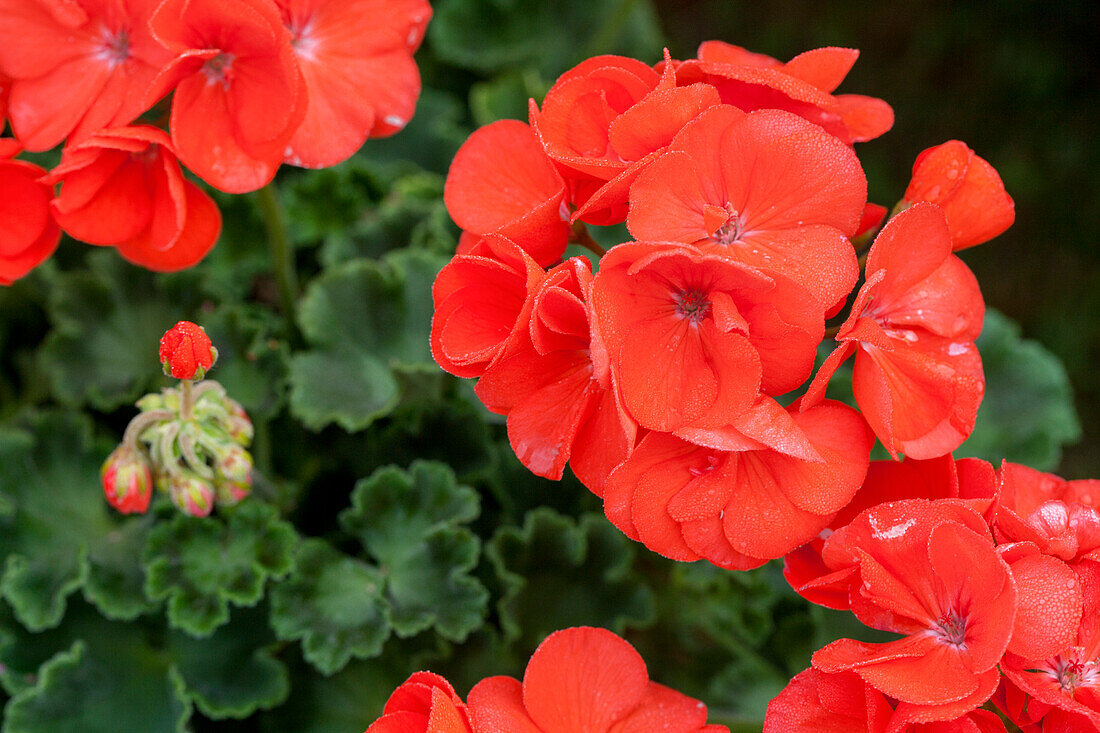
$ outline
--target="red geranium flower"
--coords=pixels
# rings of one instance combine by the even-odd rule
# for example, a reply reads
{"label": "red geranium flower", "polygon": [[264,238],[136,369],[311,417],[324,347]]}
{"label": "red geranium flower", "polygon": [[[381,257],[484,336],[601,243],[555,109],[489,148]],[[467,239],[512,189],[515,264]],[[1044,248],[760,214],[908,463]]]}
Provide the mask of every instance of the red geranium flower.
{"label": "red geranium flower", "polygon": [[948,454],[931,460],[872,461],[863,484],[854,497],[816,538],[784,556],[784,576],[795,591],[811,602],[838,610],[848,610],[850,593],[858,578],[855,566],[829,567],[821,557],[825,541],[837,530],[851,523],[861,512],[883,503],[907,499],[965,499],[971,508],[984,514],[993,502],[997,489],[997,480],[992,465],[979,459],[963,459],[956,461]]}
{"label": "red geranium flower", "polygon": [[603,487],[611,470],[625,459],[634,445],[637,427],[620,406],[611,385],[597,380],[591,358],[588,295],[592,277],[591,266],[585,258],[574,257],[550,271],[529,298],[531,304],[527,325],[514,330],[507,345],[479,381],[475,390],[489,410],[508,415],[507,425],[510,442],[519,460],[535,474],[560,480],[567,460],[578,478],[597,495],[603,496]]}
{"label": "red geranium flower", "polygon": [[643,660],[629,643],[606,629],[579,627],[556,632],[545,639],[531,657],[522,682],[507,676],[490,677],[479,682],[468,694],[468,708],[473,728],[479,733],[532,733],[573,731],[587,733],[728,733],[726,726],[706,724],[707,710],[703,703],[650,680]]}
{"label": "red geranium flower", "polygon": [[447,372],[463,377],[480,377],[501,351],[516,327],[525,328],[531,305],[530,295],[543,281],[545,272],[516,244],[499,235],[490,235],[476,243],[467,254],[456,255],[439,273],[433,285],[434,310],[430,340],[433,358]]}
{"label": "red geranium flower", "polygon": [[313,168],[332,166],[351,156],[370,137],[388,136],[403,128],[412,117],[420,91],[420,76],[412,55],[419,46],[432,12],[427,0],[276,0],[303,74],[308,102],[305,117],[290,141],[285,158],[288,163]]}
{"label": "red geranium flower", "polygon": [[1041,472],[1023,465],[1005,462],[999,472],[1000,486],[997,509],[993,522],[994,534],[1003,542],[1027,541],[1035,544],[1042,552],[1069,562],[1088,560],[1100,561],[1100,490],[1100,480],[1067,481],[1055,475]]}
{"label": "red geranium flower", "polygon": [[[1013,654],[1007,654],[1001,666],[1007,679],[1021,691],[1040,703],[1059,709],[1073,718],[1083,718],[1095,726],[1100,726],[1100,562],[1082,561],[1073,567],[1083,591],[1083,608],[1072,642],[1057,653],[1045,658],[1028,658]],[[1068,727],[1060,730],[1076,730]]]}
{"label": "red geranium flower", "polygon": [[366,733],[471,733],[466,706],[445,678],[430,672],[416,672],[396,689],[385,704],[382,716],[367,729]]}
{"label": "red geranium flower", "polygon": [[39,180],[47,172],[30,162],[12,159],[20,150],[19,144],[13,139],[0,139],[0,285],[10,285],[46,259],[55,251],[62,233],[50,214],[49,203],[53,189]]}
{"label": "red geranium flower", "polygon": [[995,169],[961,141],[953,140],[923,151],[917,158],[913,167],[912,177],[902,200],[908,204],[924,201],[936,204],[943,208],[950,228],[955,251],[977,245],[996,237],[1010,227],[1014,221],[1014,203]]}
{"label": "red geranium flower", "polygon": [[888,697],[916,705],[945,705],[974,695],[982,690],[987,698],[996,689],[999,673],[996,667],[1013,635],[1017,598],[1016,584],[1008,566],[996,551],[984,519],[960,501],[948,499],[936,501],[910,500],[882,504],[867,511],[828,538],[823,554],[829,566],[858,565],[861,582],[852,585],[850,608],[867,626],[906,635],[901,639],[877,645],[842,638],[818,651],[813,658],[813,668],[829,673],[852,671]]}
{"label": "red geranium flower", "polygon": [[669,432],[690,427],[723,427],[755,403],[759,394],[780,395],[798,386],[807,378],[824,328],[821,308],[811,292],[779,273],[758,270],[722,256],[707,254],[687,245],[628,243],[614,247],[602,259],[593,286],[592,299],[598,342],[595,346],[597,373],[602,382],[605,368],[612,372],[627,411],[642,427]]}
{"label": "red geranium flower", "polygon": [[449,213],[459,227],[476,236],[496,233],[515,241],[540,265],[549,266],[558,261],[565,249],[569,235],[568,212],[565,183],[527,124],[514,120],[502,120],[476,130],[459,149],[450,167],[445,185],[444,198]]}
{"label": "red geranium flower", "polygon": [[152,102],[174,88],[170,125],[173,144],[182,163],[213,186],[231,194],[256,190],[271,180],[284,157],[290,139],[303,120],[307,103],[305,86],[289,34],[273,0],[238,0],[230,4],[216,0],[163,0],[149,22],[154,35],[175,57],[157,76],[149,98]]}
{"label": "red geranium flower", "polygon": [[61,183],[60,194],[51,202],[55,219],[70,236],[93,244],[116,246],[127,260],[156,271],[174,271],[192,266],[201,260],[215,244],[221,229],[221,216],[215,203],[200,187],[184,178],[167,135],[157,128],[141,126],[100,131],[80,143],[65,148],[61,164],[52,170],[46,180],[50,183]]}
{"label": "red geranium flower", "polygon": [[848,317],[835,338],[842,343],[823,364],[802,402],[807,407],[816,403],[837,367],[855,351],[856,359],[852,381],[855,398],[863,414],[888,452],[923,459],[940,456],[957,448],[972,430],[984,390],[984,374],[974,341],[980,333],[985,307],[975,278],[963,262],[951,254],[951,237],[941,209],[921,202],[893,217],[875,240],[868,257],[865,282]]}
{"label": "red geranium flower", "polygon": [[703,83],[678,89],[671,71],[662,77],[640,61],[619,56],[602,56],[589,59],[563,74],[548,92],[540,111],[532,99],[530,106],[530,122],[546,152],[561,168],[571,187],[571,199],[578,207],[572,218],[594,224],[618,223],[625,217],[627,193],[631,182],[686,123],[708,107],[720,103],[717,92]]}
{"label": "red geranium flower", "polygon": [[678,133],[667,150],[640,175],[630,188],[630,208],[627,224],[636,240],[690,242],[707,253],[724,255],[753,266],[779,271],[811,291],[821,302],[822,308],[832,310],[845,300],[858,279],[857,257],[849,240],[859,225],[866,201],[866,178],[853,151],[815,126],[787,112],[767,110],[746,114],[725,104],[705,111]]}
{"label": "red geranium flower", "polygon": [[937,706],[921,706],[898,702],[887,697],[851,672],[825,674],[811,668],[800,673],[768,704],[763,733],[1005,733],[1005,727],[993,712],[973,709],[989,698],[990,690],[984,688],[959,701]]}
{"label": "red geranium flower", "polygon": [[789,111],[819,125],[846,144],[874,139],[890,129],[894,120],[893,110],[881,99],[852,94],[835,96],[831,94],[843,80],[860,54],[854,49],[827,47],[807,51],[784,64],[773,58],[719,41],[708,41],[700,45],[697,59],[680,62],[675,70],[679,85],[703,82],[715,86],[723,102],[747,111],[759,109],[779,109]]}
{"label": "red geranium flower", "polygon": [[11,78],[10,117],[14,133],[28,150],[41,151],[54,147],[68,135],[74,143],[101,128],[127,125],[149,107],[146,91],[160,69],[171,56],[150,34],[148,23],[160,0],[0,0],[0,72]]}
{"label": "red geranium flower", "polygon": [[676,435],[650,431],[626,460],[611,473],[604,497],[607,517],[627,535],[666,557],[687,561],[703,558],[726,569],[750,569],[784,554],[813,538],[854,495],[865,475],[872,439],[855,410],[831,401],[807,411],[791,413],[765,397],[752,409],[729,419],[729,425],[714,430],[682,430]]}

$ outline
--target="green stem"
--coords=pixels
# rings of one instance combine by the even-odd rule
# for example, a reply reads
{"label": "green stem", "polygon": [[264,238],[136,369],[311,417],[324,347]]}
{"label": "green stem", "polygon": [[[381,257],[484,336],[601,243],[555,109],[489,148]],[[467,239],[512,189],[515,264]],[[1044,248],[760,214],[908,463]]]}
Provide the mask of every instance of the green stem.
{"label": "green stem", "polygon": [[592,237],[585,224],[580,221],[576,221],[571,228],[571,232],[570,241],[588,249],[601,258],[606,252]]}
{"label": "green stem", "polygon": [[255,198],[262,212],[273,269],[276,279],[280,309],[290,328],[294,327],[295,306],[298,294],[298,285],[293,253],[287,230],[286,219],[274,181],[255,192]]}
{"label": "green stem", "polygon": [[182,379],[180,385],[180,408],[179,412],[181,420],[192,420],[194,413],[194,408],[195,396],[193,392],[193,384],[191,380],[187,379]]}

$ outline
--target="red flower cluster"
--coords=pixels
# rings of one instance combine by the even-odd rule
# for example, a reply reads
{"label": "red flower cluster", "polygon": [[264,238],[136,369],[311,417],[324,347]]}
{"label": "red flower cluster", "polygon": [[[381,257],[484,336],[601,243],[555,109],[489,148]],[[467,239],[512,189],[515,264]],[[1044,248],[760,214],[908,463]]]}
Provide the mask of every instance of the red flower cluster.
{"label": "red flower cluster", "polygon": [[1096,732],[1100,729],[1100,481],[1068,481],[1007,462],[998,470],[978,459],[955,461],[947,456],[926,461],[874,462],[856,498],[819,539],[786,556],[785,574],[796,591],[815,603],[851,611],[867,626],[903,635],[895,641],[873,645],[842,638],[820,650],[813,656],[813,669],[800,674],[769,706],[767,731],[857,730],[878,733],[924,730],[913,725],[937,722],[943,731],[1004,731],[1003,725],[978,708],[989,700],[1022,730]]}
{"label": "red flower cluster", "polygon": [[[458,253],[435,280],[432,349],[438,363],[454,375],[480,378],[475,391],[490,410],[507,416],[508,436],[519,459],[536,474],[559,479],[567,463],[586,486],[603,499],[607,517],[625,533],[666,557],[746,570],[790,552],[818,536],[851,501],[864,480],[874,435],[892,452],[927,460],[950,453],[971,433],[985,384],[975,344],[985,308],[974,277],[952,251],[986,238],[1011,217],[1011,202],[991,167],[955,141],[921,155],[908,193],[865,257],[864,283],[837,334],[838,348],[810,381],[826,320],[841,313],[860,279],[860,260],[850,239],[879,225],[885,210],[867,202],[867,180],[851,143],[871,139],[890,129],[894,116],[883,100],[834,93],[859,54],[851,49],[823,48],[783,63],[724,43],[703,43],[697,59],[677,62],[668,56],[654,67],[617,55],[591,58],[559,77],[540,107],[531,103],[529,123],[503,120],[476,131],[457,153],[444,189],[448,211],[464,231]],[[857,410],[824,398],[826,385],[842,361],[854,353]],[[602,251],[587,226],[625,223],[633,240]],[[563,258],[570,243],[584,245],[600,257],[597,268],[585,256]],[[792,402],[790,393],[809,383],[806,394]]]}
{"label": "red flower cluster", "polygon": [[[427,0],[71,0],[0,0],[0,120],[7,117],[19,146],[31,151],[44,151],[66,141],[61,164],[37,184],[44,171],[8,159],[18,151],[9,140],[0,152],[0,183],[7,191],[2,217],[20,217],[21,225],[0,232],[0,283],[7,284],[47,258],[58,242],[58,226],[71,236],[93,244],[116,246],[124,258],[155,271],[174,271],[195,265],[212,248],[220,232],[221,217],[211,197],[182,175],[181,162],[214,188],[233,193],[252,191],[271,181],[282,162],[309,167],[331,166],[347,158],[368,138],[393,134],[410,120],[421,86],[413,56],[432,12]],[[132,122],[171,92],[170,132]]]}
{"label": "red flower cluster", "polygon": [[531,657],[522,681],[506,676],[488,677],[472,688],[465,704],[445,679],[429,672],[416,672],[389,697],[382,716],[367,729],[367,733],[539,733],[543,731],[583,731],[587,733],[657,733],[667,731],[682,733],[728,733],[726,726],[706,724],[707,710],[703,703],[650,680],[645,663],[631,645],[608,630],[584,627],[555,632],[545,639]]}

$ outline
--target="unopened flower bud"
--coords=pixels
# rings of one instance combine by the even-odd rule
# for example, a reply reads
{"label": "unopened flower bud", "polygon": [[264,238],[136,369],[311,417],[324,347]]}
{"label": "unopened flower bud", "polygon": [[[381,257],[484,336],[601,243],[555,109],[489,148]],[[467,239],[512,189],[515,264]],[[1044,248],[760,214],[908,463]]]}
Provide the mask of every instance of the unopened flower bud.
{"label": "unopened flower bud", "polygon": [[213,508],[215,495],[214,485],[199,476],[188,471],[180,471],[170,475],[167,480],[167,491],[174,505],[185,513],[192,516],[201,517],[209,515]]}
{"label": "unopened flower bud", "polygon": [[219,505],[226,506],[233,506],[251,494],[251,476],[248,483],[235,483],[223,481],[218,483],[216,487],[217,501]]}
{"label": "unopened flower bud", "polygon": [[143,513],[148,509],[151,500],[153,480],[149,463],[139,452],[125,445],[120,445],[110,454],[101,467],[101,479],[107,501],[113,507],[124,514]]}
{"label": "unopened flower bud", "polygon": [[226,402],[229,409],[229,415],[225,423],[225,430],[234,441],[243,446],[248,446],[253,439],[254,431],[252,422],[241,405],[230,399],[226,398]]}
{"label": "unopened flower bud", "polygon": [[217,457],[216,470],[227,482],[251,486],[252,478],[253,462],[249,453],[237,444],[231,444]]}
{"label": "unopened flower bud", "polygon": [[185,380],[201,380],[217,359],[217,351],[212,345],[211,341],[202,328],[192,322],[180,321],[171,329],[166,332],[160,341],[159,356],[166,375]]}

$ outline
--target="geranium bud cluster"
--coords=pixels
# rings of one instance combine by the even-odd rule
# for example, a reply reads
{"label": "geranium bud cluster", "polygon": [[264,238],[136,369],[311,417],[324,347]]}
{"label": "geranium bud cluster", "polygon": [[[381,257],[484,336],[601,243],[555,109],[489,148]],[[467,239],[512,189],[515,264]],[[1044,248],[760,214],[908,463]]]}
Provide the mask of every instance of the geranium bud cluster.
{"label": "geranium bud cluster", "polygon": [[[221,231],[221,215],[212,197],[183,175],[184,166],[214,188],[233,193],[251,192],[271,182],[282,163],[312,168],[332,166],[351,156],[368,138],[393,135],[411,120],[420,91],[420,77],[413,57],[432,13],[428,0],[129,0],[123,3],[76,0],[60,3],[0,0],[0,127],[9,122],[14,139],[0,139],[1,219],[20,222],[0,229],[0,284],[10,284],[52,255],[63,231],[87,243],[114,247],[126,260],[155,271],[175,271],[196,265],[213,247]],[[60,164],[50,171],[12,158],[21,151],[44,152],[64,142]],[[171,94],[166,129],[134,121]],[[64,53],[43,53],[43,48],[64,49]]]}
{"label": "geranium bud cluster", "polygon": [[726,726],[707,723],[707,709],[703,703],[650,680],[644,660],[630,644],[606,629],[580,627],[554,632],[542,642],[529,660],[522,681],[504,675],[486,678],[473,687],[464,702],[446,679],[430,672],[416,672],[391,695],[380,718],[368,727],[366,733],[532,733],[539,731],[583,731],[587,733],[658,733],[665,730],[683,733],[729,733]]}
{"label": "geranium bud cluster", "polygon": [[[956,140],[919,156],[911,183],[884,227],[886,207],[867,201],[867,182],[854,146],[889,130],[894,115],[884,100],[835,92],[859,54],[854,49],[816,48],[785,63],[718,41],[703,44],[694,60],[665,59],[654,66],[618,55],[591,58],[561,75],[540,105],[532,99],[528,123],[506,119],[476,130],[457,153],[446,182],[444,202],[463,232],[456,255],[435,280],[431,346],[438,364],[454,375],[479,378],[475,392],[490,410],[507,416],[508,436],[518,458],[534,473],[557,480],[566,467],[603,500],[606,516],[627,535],[670,559],[708,561],[728,569],[752,569],[814,539],[852,499],[864,480],[875,438],[892,454],[927,459],[951,453],[972,431],[985,382],[975,340],[981,330],[985,306],[975,278],[953,252],[992,237],[1012,223],[1013,206],[993,168]],[[841,363],[855,355],[853,388],[858,409],[825,398],[826,387]],[[622,223],[633,238],[603,251],[589,228]],[[836,349],[814,376],[815,356],[829,335]],[[586,247],[593,255],[567,257],[570,244]]]}
{"label": "geranium bud cluster", "polygon": [[125,513],[147,511],[153,488],[167,494],[178,509],[192,516],[207,516],[216,505],[232,506],[251,493],[253,462],[248,449],[253,436],[253,426],[241,405],[229,397],[218,382],[208,380],[192,384],[192,378],[200,378],[213,363],[216,353],[202,329],[188,322],[182,322],[166,333],[161,343],[161,359],[167,373],[182,378],[180,385],[146,395],[136,403],[140,413],[130,422],[121,444],[105,462],[102,473],[105,494],[112,506]]}

